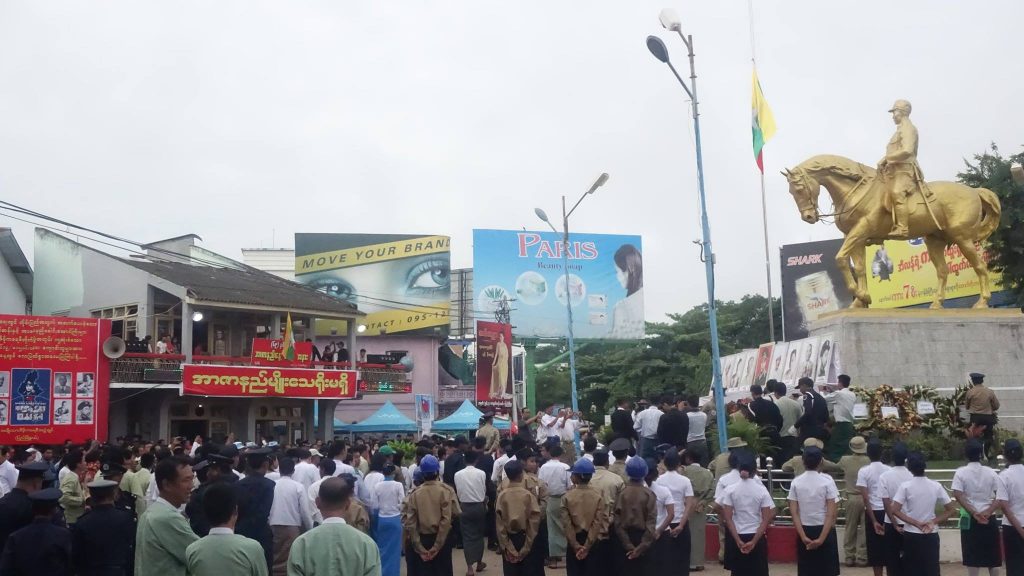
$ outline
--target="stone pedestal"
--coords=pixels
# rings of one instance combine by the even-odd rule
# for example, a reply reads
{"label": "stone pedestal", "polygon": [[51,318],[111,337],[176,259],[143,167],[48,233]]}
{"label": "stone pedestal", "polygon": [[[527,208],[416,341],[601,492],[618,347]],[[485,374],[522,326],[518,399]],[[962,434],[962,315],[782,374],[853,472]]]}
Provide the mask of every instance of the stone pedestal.
{"label": "stone pedestal", "polygon": [[841,372],[851,375],[854,386],[870,388],[885,384],[901,387],[907,385],[927,385],[947,394],[966,381],[968,372],[986,373],[986,384],[995,391],[1002,405],[999,414],[1001,427],[1024,430],[1024,316],[1019,309],[992,309],[984,310],[962,309],[935,310],[923,309],[848,309],[824,315],[810,326],[810,336],[834,335],[840,359]]}

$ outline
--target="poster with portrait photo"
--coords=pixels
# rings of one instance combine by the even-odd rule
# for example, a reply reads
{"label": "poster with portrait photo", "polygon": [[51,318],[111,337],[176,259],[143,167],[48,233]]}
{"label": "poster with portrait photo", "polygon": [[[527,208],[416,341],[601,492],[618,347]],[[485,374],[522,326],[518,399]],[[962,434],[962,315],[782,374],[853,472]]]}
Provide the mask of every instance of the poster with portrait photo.
{"label": "poster with portrait photo", "polygon": [[785,367],[785,362],[788,354],[789,346],[789,342],[778,342],[773,346],[771,363],[768,374],[768,379],[771,380],[783,381],[783,375]]}
{"label": "poster with portrait photo", "polygon": [[835,347],[833,334],[827,334],[819,337],[820,344],[817,353],[817,365],[815,371],[814,379],[816,385],[822,385],[827,383]]}
{"label": "poster with portrait photo", "polygon": [[76,397],[83,398],[90,398],[94,396],[95,384],[95,374],[92,372],[79,372],[77,376],[76,385]]}
{"label": "poster with portrait photo", "polygon": [[11,425],[48,425],[50,421],[51,371],[47,369],[16,368],[11,370],[12,384],[12,393],[11,412],[9,417]]}
{"label": "poster with portrait photo", "polygon": [[54,379],[53,394],[54,398],[69,398],[72,396],[74,383],[72,372],[56,372],[54,375]]}
{"label": "poster with portrait photo", "polygon": [[0,425],[8,425],[9,421],[9,401],[5,399],[0,399]]}
{"label": "poster with portrait photo", "polygon": [[768,374],[770,370],[774,344],[773,343],[763,344],[758,348],[754,374],[753,383],[763,387],[768,379]]}
{"label": "poster with portrait photo", "polygon": [[4,398],[9,397],[10,393],[10,373],[6,371],[0,371],[0,397]]}
{"label": "poster with portrait photo", "polygon": [[818,358],[819,340],[817,337],[803,339],[797,361],[797,379],[804,377],[814,379],[816,372]]}
{"label": "poster with portrait photo", "polygon": [[77,400],[76,409],[76,415],[75,422],[78,424],[92,424],[94,417],[94,404],[93,400],[84,399],[86,400]]}
{"label": "poster with portrait photo", "polygon": [[788,348],[783,365],[782,380],[787,386],[791,388],[795,387],[796,383],[800,376],[799,363],[798,358],[805,340],[796,340],[788,343]]}
{"label": "poster with portrait photo", "polygon": [[743,389],[747,389],[753,383],[758,353],[756,349],[744,350],[742,359],[743,365],[742,372],[738,372],[739,380],[736,387]]}
{"label": "poster with portrait photo", "polygon": [[72,424],[73,418],[73,400],[56,398],[54,401],[54,425],[68,425]]}

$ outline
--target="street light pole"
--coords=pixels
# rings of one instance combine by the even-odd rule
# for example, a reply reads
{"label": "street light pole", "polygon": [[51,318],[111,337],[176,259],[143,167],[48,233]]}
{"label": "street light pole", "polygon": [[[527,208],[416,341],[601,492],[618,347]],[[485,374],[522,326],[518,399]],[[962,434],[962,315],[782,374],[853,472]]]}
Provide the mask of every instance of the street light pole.
{"label": "street light pole", "polygon": [[[576,369],[573,318],[570,284],[570,277],[568,265],[569,241],[569,217],[586,197],[591,194],[598,188],[607,182],[609,177],[608,173],[602,173],[587,192],[580,198],[567,213],[566,208],[566,196],[562,196],[563,229],[562,234],[563,243],[562,252],[568,326],[567,334],[568,338],[570,368],[571,398],[572,409],[574,418],[579,414]],[[557,234],[558,232],[551,223],[543,210],[537,208],[534,213]],[[578,425],[574,430],[574,442],[575,450],[579,450],[580,435]]]}
{"label": "street light pole", "polygon": [[720,353],[717,320],[717,308],[715,299],[714,256],[706,204],[699,112],[692,36],[687,36],[682,33],[679,19],[671,9],[662,10],[660,17],[662,25],[667,29],[677,32],[687,48],[690,71],[690,86],[686,83],[669,60],[667,49],[661,39],[655,36],[647,36],[647,46],[656,58],[668,66],[690,98],[694,128],[702,233],[702,258],[705,264],[705,269],[708,299],[708,312],[712,354],[713,392],[715,401],[720,452],[725,452],[727,448],[727,432],[724,397],[721,374]]}

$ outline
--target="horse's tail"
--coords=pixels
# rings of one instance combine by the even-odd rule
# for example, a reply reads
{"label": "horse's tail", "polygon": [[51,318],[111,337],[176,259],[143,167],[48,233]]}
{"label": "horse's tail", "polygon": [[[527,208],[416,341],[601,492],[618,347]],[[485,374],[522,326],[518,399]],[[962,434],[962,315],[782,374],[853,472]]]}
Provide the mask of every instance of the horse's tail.
{"label": "horse's tail", "polygon": [[998,227],[1000,223],[1001,213],[1001,206],[998,196],[990,190],[983,188],[978,188],[978,193],[983,207],[981,220],[978,231],[977,241],[983,241],[989,237]]}

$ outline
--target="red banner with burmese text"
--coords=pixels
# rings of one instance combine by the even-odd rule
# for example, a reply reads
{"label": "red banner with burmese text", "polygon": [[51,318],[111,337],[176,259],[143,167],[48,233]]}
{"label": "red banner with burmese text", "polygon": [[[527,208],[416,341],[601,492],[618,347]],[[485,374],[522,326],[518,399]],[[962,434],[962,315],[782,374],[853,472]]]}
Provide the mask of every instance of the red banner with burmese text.
{"label": "red banner with burmese text", "polygon": [[312,342],[295,342],[295,360],[290,360],[284,357],[285,347],[282,339],[275,339],[255,338],[253,342],[251,358],[252,364],[256,366],[273,366],[307,368],[312,365]]}
{"label": "red banner with burmese text", "polygon": [[111,335],[111,321],[82,318],[0,315],[0,445],[61,444],[67,439],[79,444],[89,439],[106,440],[109,387],[109,361],[101,352],[102,343]]}
{"label": "red banner with burmese text", "polygon": [[256,398],[265,397],[290,398],[322,398],[351,399],[357,395],[357,372],[351,371],[207,365],[190,364],[183,367],[182,394],[211,396]]}

